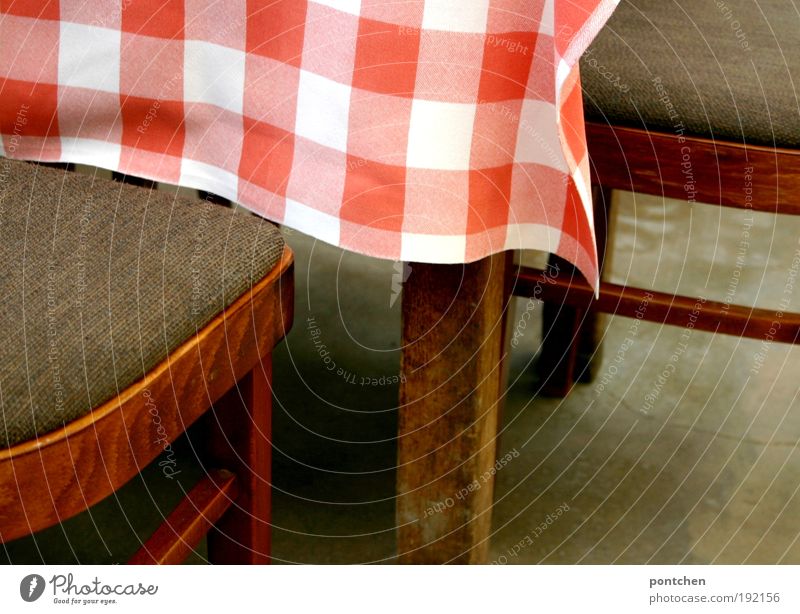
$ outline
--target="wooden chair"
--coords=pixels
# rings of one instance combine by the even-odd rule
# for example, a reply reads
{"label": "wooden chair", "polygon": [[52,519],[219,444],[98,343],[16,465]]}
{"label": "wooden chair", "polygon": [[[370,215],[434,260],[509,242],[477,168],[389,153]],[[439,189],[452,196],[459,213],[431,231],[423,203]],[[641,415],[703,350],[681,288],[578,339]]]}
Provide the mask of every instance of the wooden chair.
{"label": "wooden chair", "polygon": [[0,544],[33,533],[71,517],[112,494],[170,448],[171,443],[204,414],[208,427],[193,445],[203,451],[204,476],[133,558],[131,563],[177,563],[184,559],[208,532],[208,556],[212,563],[266,563],[269,556],[270,489],[271,351],[291,326],[293,307],[293,257],[276,228],[266,221],[207,203],[180,200],[156,191],[0,158],[0,252],[2,256],[0,382]]}
{"label": "wooden chair", "polygon": [[[800,108],[795,84],[800,83],[800,14],[789,4],[730,0],[726,3],[650,0],[624,0],[582,60],[582,72],[589,153],[593,178],[598,247],[601,260],[606,250],[607,223],[612,190],[623,190],[683,200],[690,208],[700,203],[784,214],[800,215]],[[551,283],[537,285],[545,302],[544,342],[540,367],[545,393],[563,397],[576,379],[591,380],[593,359],[598,357],[596,322],[600,312],[634,317],[647,292],[652,293],[644,320],[685,326],[698,299],[603,282],[599,300],[594,301],[588,284],[562,261],[562,274]],[[778,342],[795,343],[800,332],[800,314],[709,300],[703,303],[695,329]],[[542,271],[523,270],[515,292],[529,296]]]}

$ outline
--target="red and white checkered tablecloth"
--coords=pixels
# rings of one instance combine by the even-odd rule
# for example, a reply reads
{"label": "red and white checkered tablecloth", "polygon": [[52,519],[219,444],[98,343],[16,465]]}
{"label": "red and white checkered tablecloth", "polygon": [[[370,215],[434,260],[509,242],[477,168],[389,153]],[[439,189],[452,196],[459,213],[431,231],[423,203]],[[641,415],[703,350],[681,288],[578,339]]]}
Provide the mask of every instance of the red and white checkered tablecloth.
{"label": "red and white checkered tablecloth", "polygon": [[0,0],[0,155],[18,158],[86,163],[134,175],[206,190],[239,202],[261,215],[350,250],[384,258],[440,263],[468,262],[507,249],[534,248],[554,252],[575,263],[591,282],[598,281],[580,86],[577,60],[618,3],[611,0]]}

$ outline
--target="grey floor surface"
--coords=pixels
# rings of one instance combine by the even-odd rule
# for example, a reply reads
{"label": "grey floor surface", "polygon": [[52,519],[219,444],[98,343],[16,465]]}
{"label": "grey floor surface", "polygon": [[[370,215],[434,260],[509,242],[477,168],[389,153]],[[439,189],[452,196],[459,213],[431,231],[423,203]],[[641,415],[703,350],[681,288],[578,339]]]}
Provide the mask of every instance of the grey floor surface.
{"label": "grey floor surface", "polygon": [[[605,320],[602,361],[595,382],[577,386],[566,399],[543,398],[532,366],[541,343],[541,304],[517,299],[517,316],[530,307],[534,316],[511,360],[510,386],[499,446],[515,458],[497,473],[491,560],[500,563],[800,563],[800,348],[704,333],[685,327],[664,327],[615,316]],[[274,469],[274,559],[281,563],[389,563],[396,557],[394,499],[397,376],[399,365],[400,280],[414,271],[399,264],[360,257],[286,231],[297,257],[297,299],[295,327],[275,356]],[[615,201],[615,230],[609,279],[774,309],[800,311],[800,220],[620,194]],[[0,562],[109,562],[126,558],[200,474],[188,446],[178,444],[181,476],[171,481],[154,469],[90,512],[57,527],[0,548]],[[323,356],[315,339],[326,346]]]}

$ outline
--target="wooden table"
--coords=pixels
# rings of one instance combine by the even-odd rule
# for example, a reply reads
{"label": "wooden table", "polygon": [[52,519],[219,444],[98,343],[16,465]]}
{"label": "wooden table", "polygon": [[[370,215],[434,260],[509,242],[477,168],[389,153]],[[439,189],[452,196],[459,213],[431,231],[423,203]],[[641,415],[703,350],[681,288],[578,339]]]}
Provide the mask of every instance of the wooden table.
{"label": "wooden table", "polygon": [[[389,259],[455,262],[484,258],[467,265],[416,264],[405,288],[398,480],[399,551],[402,562],[486,561],[494,476],[468,491],[494,464],[502,379],[503,321],[508,304],[508,256],[497,249],[551,249],[574,262],[591,278],[596,271],[593,234],[586,208],[589,170],[582,130],[578,57],[617,5],[617,0],[548,0],[542,3],[449,2],[308,2],[300,0],[260,3],[239,0],[187,6],[179,0],[133,2],[111,13],[99,4],[61,1],[42,8],[25,1],[0,6],[0,37],[17,50],[0,67],[0,155],[49,162],[79,162],[153,180],[205,190],[236,201],[256,213],[352,251]],[[424,514],[430,507],[452,499],[459,501],[445,514]]]}

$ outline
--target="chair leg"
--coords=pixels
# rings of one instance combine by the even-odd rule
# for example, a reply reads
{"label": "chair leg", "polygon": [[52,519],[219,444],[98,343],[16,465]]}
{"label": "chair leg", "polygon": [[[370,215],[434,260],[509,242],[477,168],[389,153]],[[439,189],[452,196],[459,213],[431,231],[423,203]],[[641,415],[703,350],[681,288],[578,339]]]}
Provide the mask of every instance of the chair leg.
{"label": "chair leg", "polygon": [[212,193],[200,190],[198,193],[199,198],[208,202],[218,205],[227,207],[231,207],[231,201],[227,199]]}
{"label": "chair leg", "polygon": [[239,495],[231,507],[208,534],[208,554],[211,564],[269,564],[271,505],[271,356],[267,356],[215,405],[209,416],[208,443],[209,467],[222,467],[236,474]]}
{"label": "chair leg", "polygon": [[[543,343],[540,358],[537,364],[537,371],[542,382],[542,394],[547,396],[566,397],[576,380],[585,383],[592,382],[601,360],[600,329],[601,315],[588,305],[577,307],[564,304],[545,303],[543,311]],[[600,269],[601,273],[605,262],[608,228],[609,211],[611,203],[611,190],[594,185],[593,191],[594,216]],[[550,256],[550,266],[558,266],[562,276],[581,275],[571,264],[556,256]]]}
{"label": "chair leg", "polygon": [[150,180],[114,171],[112,173],[112,179],[115,181],[121,182],[126,184],[152,190],[157,187],[157,182]]}
{"label": "chair leg", "polygon": [[[578,360],[579,332],[586,311],[564,304],[557,304],[545,302],[543,308],[543,342],[536,369],[542,383],[541,393],[547,396],[562,397],[566,396],[574,383]],[[578,274],[567,261],[552,255],[548,263],[552,268],[557,266],[562,275]]]}

